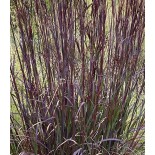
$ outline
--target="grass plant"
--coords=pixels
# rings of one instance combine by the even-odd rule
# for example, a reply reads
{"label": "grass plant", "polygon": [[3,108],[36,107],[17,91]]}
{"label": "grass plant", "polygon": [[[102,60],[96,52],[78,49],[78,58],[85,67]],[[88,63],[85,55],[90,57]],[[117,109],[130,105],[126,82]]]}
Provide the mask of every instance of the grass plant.
{"label": "grass plant", "polygon": [[10,62],[11,86],[11,99],[10,130],[11,136],[10,140],[11,154],[16,155],[23,151],[31,152],[42,155],[131,155],[139,155],[144,154],[144,129],[145,125],[144,102],[145,75],[144,47],[145,9],[143,0],[88,0],[24,0],[11,0],[11,21],[10,25],[11,37],[11,58]]}

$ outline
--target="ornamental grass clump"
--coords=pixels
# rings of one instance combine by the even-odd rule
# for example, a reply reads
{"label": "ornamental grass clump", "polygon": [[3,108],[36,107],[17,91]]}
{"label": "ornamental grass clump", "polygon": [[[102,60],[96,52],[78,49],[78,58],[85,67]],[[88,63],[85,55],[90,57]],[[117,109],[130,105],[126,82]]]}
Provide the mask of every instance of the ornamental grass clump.
{"label": "ornamental grass clump", "polygon": [[11,85],[10,94],[11,100],[10,127],[11,139],[10,137],[11,155],[17,155],[23,151],[41,155],[115,155],[119,154],[124,155],[132,155],[144,154],[144,129],[145,125],[144,104],[145,75],[144,46],[145,9],[143,0],[121,0],[117,1],[101,0],[35,0],[31,1],[15,0],[11,0],[11,21],[10,25],[11,37],[11,58],[10,63]]}

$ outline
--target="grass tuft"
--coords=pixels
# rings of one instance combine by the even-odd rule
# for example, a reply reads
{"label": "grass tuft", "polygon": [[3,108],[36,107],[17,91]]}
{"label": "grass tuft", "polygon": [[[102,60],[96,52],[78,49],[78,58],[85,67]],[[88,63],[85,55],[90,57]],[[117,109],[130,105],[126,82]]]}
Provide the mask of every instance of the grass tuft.
{"label": "grass tuft", "polygon": [[11,85],[11,120],[10,129],[11,137],[10,142],[12,155],[16,155],[23,151],[31,152],[42,155],[95,155],[99,154],[112,155],[144,154],[144,132],[145,122],[144,107],[145,70],[144,51],[144,43],[145,13],[143,0],[121,0],[117,1],[95,0],[35,0],[31,1],[15,0],[11,0],[11,59],[10,63]]}

